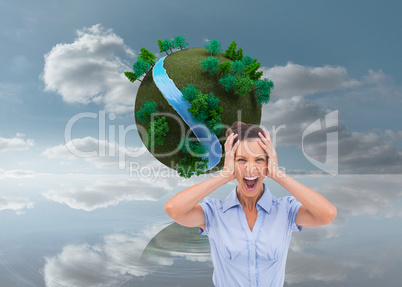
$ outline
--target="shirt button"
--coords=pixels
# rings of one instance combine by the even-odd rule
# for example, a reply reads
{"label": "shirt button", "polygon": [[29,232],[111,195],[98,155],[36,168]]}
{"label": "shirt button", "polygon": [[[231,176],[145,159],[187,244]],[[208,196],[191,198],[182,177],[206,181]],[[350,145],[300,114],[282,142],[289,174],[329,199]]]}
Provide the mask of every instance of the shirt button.
{"label": "shirt button", "polygon": [[251,260],[251,265],[254,265],[255,261],[254,263],[254,260]]}

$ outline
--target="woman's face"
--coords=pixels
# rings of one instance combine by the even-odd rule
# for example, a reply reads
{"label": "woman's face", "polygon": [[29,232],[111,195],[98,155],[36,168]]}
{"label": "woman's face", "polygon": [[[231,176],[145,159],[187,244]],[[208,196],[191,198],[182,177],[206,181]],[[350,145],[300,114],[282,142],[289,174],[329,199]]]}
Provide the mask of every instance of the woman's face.
{"label": "woman's face", "polygon": [[[238,182],[238,193],[246,198],[258,197],[263,191],[263,181],[267,173],[267,162],[268,158],[265,152],[258,142],[259,139],[252,139],[250,140],[244,140],[240,142],[235,155],[235,175]],[[247,184],[247,183],[251,185],[250,189]],[[248,183],[246,180],[248,178]]]}

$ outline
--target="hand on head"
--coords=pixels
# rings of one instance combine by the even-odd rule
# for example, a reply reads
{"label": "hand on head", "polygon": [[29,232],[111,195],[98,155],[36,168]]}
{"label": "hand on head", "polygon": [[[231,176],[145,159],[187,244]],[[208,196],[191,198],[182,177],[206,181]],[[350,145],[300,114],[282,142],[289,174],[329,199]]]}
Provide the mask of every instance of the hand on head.
{"label": "hand on head", "polygon": [[281,172],[279,169],[276,150],[275,152],[272,141],[269,132],[265,131],[265,129],[262,130],[264,134],[258,133],[260,137],[259,143],[260,145],[268,155],[267,170],[267,176],[275,179]]}
{"label": "hand on head", "polygon": [[237,134],[233,133],[228,136],[224,146],[225,150],[225,158],[224,165],[223,169],[221,173],[225,176],[229,176],[230,180],[234,180],[235,178],[235,171],[234,156],[237,149],[239,145],[240,141],[237,141],[235,145],[233,147],[233,143],[234,139],[239,135]]}

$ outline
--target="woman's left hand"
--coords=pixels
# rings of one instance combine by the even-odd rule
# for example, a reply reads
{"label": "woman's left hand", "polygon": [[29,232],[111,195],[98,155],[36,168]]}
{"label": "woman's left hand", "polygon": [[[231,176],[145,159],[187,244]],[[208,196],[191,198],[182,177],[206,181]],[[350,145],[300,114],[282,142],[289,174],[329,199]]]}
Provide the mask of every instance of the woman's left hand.
{"label": "woman's left hand", "polygon": [[265,131],[265,129],[263,129],[263,130],[264,135],[259,132],[260,140],[258,141],[261,147],[264,149],[268,156],[267,170],[266,175],[271,178],[275,180],[276,178],[281,176],[283,173],[279,168],[278,163],[276,150],[275,152],[272,141],[269,132]]}

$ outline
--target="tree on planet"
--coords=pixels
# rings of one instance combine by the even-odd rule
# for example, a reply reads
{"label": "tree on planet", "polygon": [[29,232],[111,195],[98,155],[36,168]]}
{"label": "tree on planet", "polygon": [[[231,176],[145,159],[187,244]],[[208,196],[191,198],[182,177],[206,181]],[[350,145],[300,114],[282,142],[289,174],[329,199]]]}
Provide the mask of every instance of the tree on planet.
{"label": "tree on planet", "polygon": [[137,111],[136,116],[138,121],[147,124],[146,131],[147,129],[147,135],[145,145],[149,147],[154,147],[159,146],[164,144],[165,138],[169,130],[168,124],[165,117],[158,117],[157,103],[154,101],[146,101],[142,107]]}
{"label": "tree on planet", "polygon": [[154,101],[145,101],[145,102],[142,108],[141,108],[137,111],[136,116],[137,120],[141,122],[146,123],[150,122],[151,118],[151,115],[158,112],[157,107],[157,103]]}
{"label": "tree on planet", "polygon": [[180,50],[181,50],[187,46],[189,45],[186,41],[183,36],[175,36],[173,40],[174,46],[176,48],[180,48]]}
{"label": "tree on planet", "polygon": [[211,76],[215,74],[215,73],[218,69],[219,65],[219,60],[215,57],[208,57],[208,58],[202,61],[201,64],[202,69],[210,74]]}
{"label": "tree on planet", "polygon": [[213,93],[208,94],[204,94],[193,86],[192,84],[189,84],[181,90],[183,96],[182,99],[187,100],[190,104],[191,108],[187,110],[192,114],[195,121],[201,123],[205,124],[211,132],[218,136],[221,131],[221,124],[222,126],[221,115],[223,110],[221,106],[219,106],[220,101],[219,98],[215,97]]}
{"label": "tree on planet", "polygon": [[187,110],[192,113],[192,117],[194,118],[196,122],[203,123],[205,123],[208,117],[208,113],[207,108],[208,107],[207,100],[208,95],[205,95],[201,92],[197,94],[196,95],[195,99],[191,102],[190,101],[191,107],[191,108]]}
{"label": "tree on planet", "polygon": [[252,91],[254,82],[248,77],[247,76],[243,76],[241,77],[237,77],[235,81],[235,94],[244,95]]}
{"label": "tree on planet", "polygon": [[270,95],[271,91],[274,87],[274,85],[272,81],[267,79],[263,79],[261,80],[257,80],[255,83],[256,91],[257,103],[261,106],[268,103],[270,99]]}
{"label": "tree on planet", "polygon": [[130,82],[134,82],[136,80],[140,80],[138,81],[142,82],[139,78],[144,74],[148,73],[150,69],[154,66],[156,60],[156,56],[151,52],[145,48],[141,46],[141,52],[137,58],[136,64],[135,62],[133,66],[134,73],[132,72],[124,72],[125,76],[129,79]]}
{"label": "tree on planet", "polygon": [[243,53],[243,49],[241,48],[240,47],[236,54],[236,60],[241,60],[239,61],[243,60],[243,56],[244,58]]}
{"label": "tree on planet", "polygon": [[214,40],[210,40],[205,46],[205,47],[207,50],[211,55],[217,55],[222,52],[221,45],[217,40],[213,39]]}
{"label": "tree on planet", "polygon": [[231,69],[231,65],[232,65],[230,61],[227,61],[219,65],[218,70],[219,75],[223,74],[227,74],[229,73]]}
{"label": "tree on planet", "polygon": [[234,89],[235,87],[236,80],[236,76],[229,74],[227,74],[227,75],[219,80],[220,85],[221,84],[225,91],[229,92],[229,91]]}
{"label": "tree on planet", "polygon": [[171,53],[173,53],[172,50],[174,48],[174,44],[172,40],[170,39],[165,39],[162,43],[162,49],[163,49],[162,51],[166,52],[168,55],[167,50],[170,50]]}
{"label": "tree on planet", "polygon": [[134,72],[124,72],[125,76],[129,79],[129,81],[133,83],[137,78]]}
{"label": "tree on planet", "polygon": [[171,53],[173,53],[172,49],[178,49],[182,50],[183,49],[190,44],[188,43],[187,43],[184,37],[179,35],[180,36],[175,36],[173,40],[169,39],[165,39],[163,42],[161,39],[157,40],[160,53],[165,52],[167,56],[168,55],[169,55],[168,51],[169,49]]}
{"label": "tree on planet", "polygon": [[221,106],[218,106],[220,100],[214,96],[212,92],[209,94],[204,94],[200,92],[196,96],[194,100],[190,103],[192,107],[188,110],[192,113],[192,115],[195,121],[200,123],[204,123],[213,134],[219,135],[221,128],[219,125],[222,124],[221,115],[223,110]]}
{"label": "tree on planet", "polygon": [[245,56],[243,59],[243,63],[245,67],[247,67],[252,64],[258,61],[256,60],[258,59],[253,59],[253,58],[249,56]]}
{"label": "tree on planet", "polygon": [[138,78],[140,77],[145,73],[147,73],[151,66],[149,63],[141,59],[137,60],[133,66],[134,72],[137,79],[138,80],[141,82],[143,82]]}
{"label": "tree on planet", "polygon": [[244,70],[245,67],[243,61],[239,60],[234,60],[236,61],[232,62],[231,69],[231,73],[237,76],[240,76],[244,74],[245,73]]}
{"label": "tree on planet", "polygon": [[245,71],[246,75],[248,75],[248,76],[251,80],[256,81],[260,79],[263,74],[263,72],[262,71],[258,71],[261,63],[257,62],[246,67],[244,71]]}
{"label": "tree on planet", "polygon": [[204,160],[203,156],[206,152],[207,148],[204,144],[200,142],[195,138],[186,138],[182,136],[180,144],[181,146],[181,150],[185,156],[180,161],[178,165],[178,172],[181,177],[188,178],[195,174],[197,176],[203,173],[208,168],[208,164],[209,160],[207,156]]}
{"label": "tree on planet", "polygon": [[147,136],[146,140],[145,145],[152,148],[158,146],[163,145],[165,141],[165,138],[169,130],[168,124],[165,117],[162,117],[156,116],[153,121],[150,121],[147,126]]}
{"label": "tree on planet", "polygon": [[182,95],[182,100],[189,101],[187,102],[192,102],[195,98],[198,93],[200,93],[200,90],[196,89],[193,84],[187,84],[187,86],[183,87],[181,91]]}
{"label": "tree on planet", "polygon": [[141,50],[141,52],[137,58],[138,60],[142,60],[147,63],[152,67],[155,65],[156,57],[153,53],[146,49],[147,48],[142,47]]}
{"label": "tree on planet", "polygon": [[225,52],[224,56],[230,59],[235,60],[236,60],[236,54],[237,56],[236,51],[237,45],[236,41],[232,41],[232,42],[229,46]]}
{"label": "tree on planet", "polygon": [[166,50],[164,50],[163,43],[163,41],[161,39],[159,39],[157,40],[160,52],[160,53],[165,52],[166,54],[167,56],[168,54]]}

